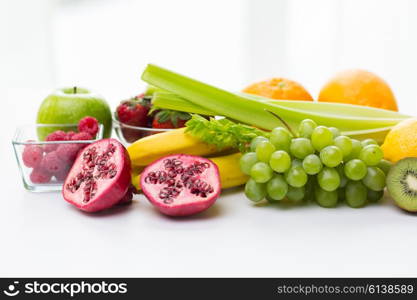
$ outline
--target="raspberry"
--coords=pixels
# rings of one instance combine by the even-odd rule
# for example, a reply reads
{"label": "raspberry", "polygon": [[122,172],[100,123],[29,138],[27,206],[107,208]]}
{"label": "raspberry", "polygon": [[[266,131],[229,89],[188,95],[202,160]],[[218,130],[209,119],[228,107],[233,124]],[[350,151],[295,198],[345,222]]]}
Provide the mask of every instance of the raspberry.
{"label": "raspberry", "polygon": [[30,180],[34,183],[46,183],[50,181],[51,177],[51,175],[47,172],[41,168],[38,167],[33,169],[30,175]]}
{"label": "raspberry", "polygon": [[[57,130],[57,131],[51,133],[46,137],[45,141],[63,141],[67,139],[67,133],[61,130]],[[51,152],[55,150],[58,146],[58,144],[46,144],[45,147],[45,152]]]}
{"label": "raspberry", "polygon": [[41,162],[41,165],[42,169],[50,173],[51,174],[56,174],[62,171],[66,166],[65,162],[64,162],[58,158],[57,153],[54,151],[46,154],[43,158]]}
{"label": "raspberry", "polygon": [[[85,140],[91,140],[92,138],[92,137],[89,133],[85,132],[79,132],[81,133],[76,133],[72,138],[72,140],[76,141]],[[79,143],[80,144],[75,144],[79,147],[79,151],[80,150],[86,147],[89,144],[85,144]]]}
{"label": "raspberry", "polygon": [[33,168],[37,167],[40,163],[42,159],[43,155],[43,151],[41,147],[37,145],[26,145],[24,149],[22,154],[22,158],[24,165],[28,167]]}
{"label": "raspberry", "polygon": [[91,140],[92,138],[92,137],[89,133],[85,132],[80,132],[73,135],[71,139],[75,141],[80,140]]}
{"label": "raspberry", "polygon": [[60,145],[59,145],[56,151],[58,158],[65,162],[69,163],[73,164],[72,163],[75,159],[78,152],[81,148],[80,145],[76,144],[62,144]]}
{"label": "raspberry", "polygon": [[66,140],[71,140],[72,138],[76,133],[77,132],[72,131],[68,131],[67,134]]}
{"label": "raspberry", "polygon": [[80,132],[85,132],[89,133],[92,137],[96,136],[97,133],[99,128],[99,124],[97,120],[93,117],[87,116],[79,121],[78,126],[79,133]]}
{"label": "raspberry", "polygon": [[67,133],[61,130],[57,130],[57,131],[51,133],[47,136],[45,140],[48,141],[62,141],[66,140],[67,134]]}
{"label": "raspberry", "polygon": [[57,181],[65,181],[66,178],[69,172],[69,168],[64,168],[63,170],[55,174],[54,175]]}

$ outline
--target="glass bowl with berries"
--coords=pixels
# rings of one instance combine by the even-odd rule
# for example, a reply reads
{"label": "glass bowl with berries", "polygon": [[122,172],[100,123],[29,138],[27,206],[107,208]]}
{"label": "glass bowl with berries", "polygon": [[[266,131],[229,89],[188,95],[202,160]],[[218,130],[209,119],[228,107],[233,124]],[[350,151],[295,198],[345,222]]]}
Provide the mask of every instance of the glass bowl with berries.
{"label": "glass bowl with berries", "polygon": [[[80,120],[78,124],[44,124],[26,125],[18,127],[13,138],[12,142],[16,158],[20,171],[24,187],[28,190],[36,192],[42,192],[61,191],[63,183],[79,151],[89,144],[95,141],[103,138],[103,133],[104,127],[94,118],[88,116]],[[42,141],[38,137],[40,132],[50,132]]]}
{"label": "glass bowl with berries", "polygon": [[114,114],[113,126],[118,137],[124,144],[129,144],[147,136],[172,130],[178,128],[184,127],[186,122],[191,119],[191,115],[189,113],[164,109],[157,109],[151,105],[152,96],[148,94],[143,94],[120,102]]}

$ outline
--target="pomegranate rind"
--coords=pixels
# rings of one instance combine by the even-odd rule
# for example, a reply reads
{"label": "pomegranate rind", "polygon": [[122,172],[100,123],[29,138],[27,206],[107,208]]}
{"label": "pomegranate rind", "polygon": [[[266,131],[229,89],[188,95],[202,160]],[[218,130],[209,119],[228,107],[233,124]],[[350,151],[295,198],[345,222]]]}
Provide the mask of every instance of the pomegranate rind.
{"label": "pomegranate rind", "polygon": [[[221,192],[221,185],[218,166],[211,161],[205,158],[197,156],[181,154],[176,155],[171,155],[163,157],[155,161],[146,167],[140,177],[140,185],[143,192],[146,197],[150,202],[154,206],[163,214],[176,217],[194,215],[206,210],[214,204]],[[150,172],[154,172],[160,170],[159,167],[164,160],[176,158],[182,161],[189,161],[191,160],[209,164],[210,166],[210,183],[214,190],[206,199],[195,195],[193,199],[190,198],[185,201],[175,201],[171,204],[167,204],[162,201],[155,192],[151,184],[146,182],[145,179]]]}
{"label": "pomegranate rind", "polygon": [[[129,156],[125,147],[120,142],[115,139],[110,138],[108,139],[104,139],[90,144],[79,152],[70,171],[69,172],[63,185],[62,194],[64,199],[81,210],[92,213],[107,209],[118,203],[126,193],[131,183],[131,164]],[[84,153],[93,147],[104,149],[111,143],[116,147],[115,155],[120,155],[119,161],[117,167],[117,172],[116,176],[110,179],[98,179],[98,181],[103,180],[107,180],[106,187],[105,189],[101,190],[96,194],[85,204],[82,199],[78,199],[76,195],[65,188],[70,181],[79,171],[83,161],[83,153]]]}

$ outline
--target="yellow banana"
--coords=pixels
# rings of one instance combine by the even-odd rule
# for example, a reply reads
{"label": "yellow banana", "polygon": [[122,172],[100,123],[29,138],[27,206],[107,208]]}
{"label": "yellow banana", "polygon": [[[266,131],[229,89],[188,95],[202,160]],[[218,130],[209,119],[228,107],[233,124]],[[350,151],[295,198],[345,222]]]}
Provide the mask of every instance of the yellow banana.
{"label": "yellow banana", "polygon": [[146,166],[132,166],[131,172],[133,173],[131,174],[138,174],[142,172],[145,167]]}
{"label": "yellow banana", "polygon": [[185,154],[201,156],[207,156],[219,152],[216,146],[204,143],[188,134],[185,133],[185,128],[182,128],[153,135],[140,139],[132,144],[127,149],[133,166],[145,166],[154,161],[164,156],[172,154]]}
{"label": "yellow banana", "polygon": [[218,166],[221,182],[222,189],[243,185],[248,181],[249,177],[243,173],[240,169],[239,161],[242,153],[235,153],[229,155],[221,156],[210,158],[208,158]]}
{"label": "yellow banana", "polygon": [[[239,186],[244,184],[249,179],[247,175],[243,174],[240,169],[239,162],[240,156],[241,158],[241,153],[236,153],[232,154],[209,158],[212,161],[218,166],[222,189]],[[140,174],[136,173],[132,173],[132,184],[140,191],[139,181],[140,183]]]}

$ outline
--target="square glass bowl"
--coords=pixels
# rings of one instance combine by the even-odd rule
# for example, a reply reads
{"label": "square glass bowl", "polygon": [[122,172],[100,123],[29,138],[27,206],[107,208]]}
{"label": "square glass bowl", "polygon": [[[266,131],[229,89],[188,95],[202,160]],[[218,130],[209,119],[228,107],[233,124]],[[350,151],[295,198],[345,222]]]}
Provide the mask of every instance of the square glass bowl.
{"label": "square glass bowl", "polygon": [[123,144],[128,145],[140,139],[151,135],[165,132],[170,131],[175,129],[160,129],[145,127],[141,127],[129,125],[121,122],[114,118],[113,119],[113,127],[119,139]]}
{"label": "square glass bowl", "polygon": [[[52,132],[56,130],[71,131],[77,132],[77,124],[36,124],[34,125],[25,125],[17,128],[12,142],[17,162],[24,187],[29,191],[38,192],[44,192],[61,191],[63,182],[67,174],[73,163],[77,152],[89,144],[103,138],[103,125],[99,124],[99,130],[94,140],[62,141],[39,141],[37,133],[38,130],[46,129]],[[53,171],[47,171],[40,165],[44,166],[46,162],[41,162],[48,153],[47,165],[49,169],[57,170],[57,172]]]}

